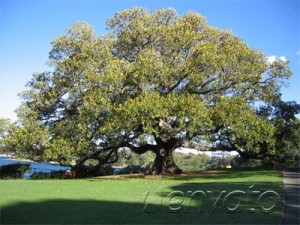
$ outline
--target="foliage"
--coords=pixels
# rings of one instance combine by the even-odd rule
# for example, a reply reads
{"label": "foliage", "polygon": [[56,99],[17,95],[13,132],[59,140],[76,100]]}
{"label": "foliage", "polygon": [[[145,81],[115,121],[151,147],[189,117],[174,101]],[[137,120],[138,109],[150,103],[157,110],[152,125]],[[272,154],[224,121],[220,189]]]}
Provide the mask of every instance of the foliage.
{"label": "foliage", "polygon": [[300,167],[299,161],[300,155],[300,121],[295,115],[300,113],[300,105],[295,102],[284,102],[280,101],[275,105],[274,116],[271,121],[274,125],[276,129],[275,137],[276,139],[276,151],[275,158],[276,162],[282,166],[287,167]]}
{"label": "foliage", "polygon": [[111,165],[102,165],[96,164],[98,165],[94,165],[88,164],[90,165],[85,165],[81,164],[83,165],[77,165],[72,168],[72,170],[76,172],[76,177],[79,178],[95,177],[98,176],[111,175],[114,173],[113,168],[112,169]]}
{"label": "foliage", "polygon": [[267,150],[271,147],[268,145],[264,145],[260,146],[260,151],[255,153],[247,152],[241,152],[242,157],[236,156],[233,162],[235,167],[253,167],[257,166],[270,167],[274,169],[278,168],[289,167],[299,167],[300,147],[300,122],[296,115],[300,113],[300,105],[295,102],[284,102],[279,98],[271,104],[273,105],[267,105],[261,106],[257,111],[257,115],[265,119],[269,120],[269,123],[273,125],[274,132],[273,135],[274,142],[272,148],[273,148],[272,152]]}
{"label": "foliage", "polygon": [[63,173],[65,172],[63,171],[52,171],[47,173],[43,172],[34,172],[30,177],[31,180],[49,179],[56,179],[61,178]]}
{"label": "foliage", "polygon": [[231,166],[232,160],[233,157],[226,156],[225,158],[225,156],[219,157],[221,156],[213,156],[204,166],[204,168],[209,170],[210,169],[216,169],[227,168],[227,166]]}
{"label": "foliage", "polygon": [[268,161],[272,162],[274,167],[299,167],[300,147],[300,120],[295,116],[300,113],[300,105],[293,101],[289,102],[285,102],[279,99],[271,105],[262,107],[258,110],[258,114],[260,117],[267,118],[273,126],[275,130],[274,135],[274,151],[270,153],[262,149],[259,156],[258,154],[253,158],[265,158],[263,164],[268,164]]}
{"label": "foliage", "polygon": [[10,128],[11,130],[12,122],[8,119],[6,119],[0,118],[0,153],[5,152],[7,146],[7,142],[6,144],[5,140],[9,133]]}
{"label": "foliage", "polygon": [[21,106],[17,111],[19,118],[18,122],[13,123],[9,123],[6,127],[5,131],[0,136],[2,136],[1,140],[2,144],[2,152],[12,153],[21,158],[28,158],[36,161],[40,161],[45,160],[44,153],[45,149],[50,147],[50,144],[48,128],[43,126],[43,122],[38,120],[38,115],[36,111],[30,110],[25,106]]}
{"label": "foliage", "polygon": [[11,120],[5,119],[0,119],[0,140],[7,134],[8,128],[9,127],[11,122],[9,121]]}
{"label": "foliage", "polygon": [[117,162],[112,165],[119,166],[124,166],[139,165],[142,167],[144,167],[151,163],[154,160],[155,156],[152,152],[147,152],[143,154],[140,155],[127,149],[123,149],[125,150],[120,150],[118,153],[119,157]]}
{"label": "foliage", "polygon": [[210,161],[210,156],[209,156],[206,154],[200,154],[196,155],[192,153],[187,154],[176,152],[174,154],[174,160],[179,167],[184,171],[186,172],[191,171],[196,171],[203,170],[205,169],[205,165]]}
{"label": "foliage", "polygon": [[126,149],[124,150],[119,151],[119,158],[117,163],[112,164],[116,166],[120,166],[124,167],[116,174],[131,174],[144,173],[149,169],[150,165],[154,158],[154,154],[151,152],[147,152],[141,155],[137,154]]}
{"label": "foliage", "polygon": [[264,166],[263,161],[262,159],[258,159],[244,158],[238,155],[232,158],[231,164],[232,168],[260,168]]}
{"label": "foliage", "polygon": [[12,179],[23,178],[23,174],[27,172],[30,172],[30,164],[24,164],[16,163],[18,164],[14,164],[4,165],[0,166],[0,174],[1,174],[0,178],[3,179]]}
{"label": "foliage", "polygon": [[119,149],[128,149],[139,154],[151,151],[155,153],[156,157],[148,172],[152,174],[167,173],[182,173],[173,160],[173,153],[177,147],[185,147],[208,150],[224,149],[255,154],[264,146],[268,146],[267,151],[274,151],[274,126],[265,118],[257,116],[255,109],[258,103],[270,104],[278,97],[282,85],[291,75],[287,62],[279,59],[271,64],[267,63],[267,58],[261,51],[251,48],[229,30],[221,30],[208,25],[204,17],[197,13],[191,12],[179,17],[174,9],[162,9],[150,13],[144,8],[134,8],[116,14],[107,21],[108,33],[98,37],[92,27],[83,22],[78,22],[52,42],[53,46],[49,56],[49,63],[54,69],[49,72],[35,73],[27,86],[28,90],[22,93],[23,104],[20,110],[18,122],[9,134],[5,142],[6,149],[42,161],[58,161],[64,164],[68,164],[74,161],[79,165],[90,159],[97,160],[99,165],[117,162]]}
{"label": "foliage", "polygon": [[[274,123],[277,129],[276,135],[277,139],[276,146],[276,155],[277,159],[283,166],[288,167],[300,167],[299,159],[300,157],[300,120],[294,116],[294,118],[289,121],[286,119],[278,117],[275,119]],[[298,114],[300,111],[300,106],[299,104],[297,105],[298,109]]]}
{"label": "foliage", "polygon": [[145,173],[147,170],[147,166],[145,167],[143,167],[139,165],[128,165],[128,166],[122,169],[118,174],[134,174]]}

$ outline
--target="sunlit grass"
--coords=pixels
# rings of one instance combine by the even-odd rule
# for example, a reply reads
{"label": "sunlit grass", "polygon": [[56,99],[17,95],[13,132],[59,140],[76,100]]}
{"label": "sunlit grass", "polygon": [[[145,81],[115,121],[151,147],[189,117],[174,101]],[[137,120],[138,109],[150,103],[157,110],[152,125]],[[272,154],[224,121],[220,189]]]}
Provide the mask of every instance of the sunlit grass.
{"label": "sunlit grass", "polygon": [[[215,173],[202,173],[189,176],[146,178],[92,179],[57,180],[0,180],[1,195],[1,223],[28,224],[43,224],[48,223],[71,224],[109,224],[113,223],[118,224],[203,224],[278,224],[281,216],[283,195],[281,174],[275,171],[263,170],[222,170]],[[263,201],[257,202],[259,195],[267,191],[273,191],[279,194],[279,201],[270,212],[263,212],[262,207],[268,208],[277,200],[275,195],[267,196]],[[228,194],[235,191],[246,194],[235,195],[228,201],[224,200]],[[238,205],[237,210],[229,210],[225,207],[233,208]]]}

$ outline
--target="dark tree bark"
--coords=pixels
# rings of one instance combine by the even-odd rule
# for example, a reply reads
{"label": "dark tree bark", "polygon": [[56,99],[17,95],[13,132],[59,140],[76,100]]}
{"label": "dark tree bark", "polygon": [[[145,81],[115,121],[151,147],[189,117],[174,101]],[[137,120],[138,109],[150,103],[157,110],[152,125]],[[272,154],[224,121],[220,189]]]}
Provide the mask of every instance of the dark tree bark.
{"label": "dark tree bark", "polygon": [[165,143],[160,140],[162,139],[158,139],[156,140],[157,144],[157,151],[155,151],[156,157],[154,161],[146,173],[146,174],[150,175],[167,174],[181,174],[182,170],[178,167],[174,161],[173,157],[173,153],[176,148],[176,144],[175,140],[171,140]]}
{"label": "dark tree bark", "polygon": [[153,163],[150,167],[146,173],[146,174],[150,175],[167,174],[180,174],[183,172],[182,171],[175,163],[173,157],[173,152],[169,150],[163,149],[161,149],[157,154],[156,152],[156,157]]}

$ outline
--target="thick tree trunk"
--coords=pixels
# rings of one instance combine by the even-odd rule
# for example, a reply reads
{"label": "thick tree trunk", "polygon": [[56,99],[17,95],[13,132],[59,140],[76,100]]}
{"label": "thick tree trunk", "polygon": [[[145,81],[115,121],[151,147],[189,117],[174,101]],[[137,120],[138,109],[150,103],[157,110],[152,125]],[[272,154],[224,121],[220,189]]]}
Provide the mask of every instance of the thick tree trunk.
{"label": "thick tree trunk", "polygon": [[161,148],[157,153],[156,151],[156,156],[155,160],[146,173],[146,174],[150,175],[167,174],[180,174],[183,172],[182,171],[175,163],[173,157],[173,150],[171,149],[165,148]]}

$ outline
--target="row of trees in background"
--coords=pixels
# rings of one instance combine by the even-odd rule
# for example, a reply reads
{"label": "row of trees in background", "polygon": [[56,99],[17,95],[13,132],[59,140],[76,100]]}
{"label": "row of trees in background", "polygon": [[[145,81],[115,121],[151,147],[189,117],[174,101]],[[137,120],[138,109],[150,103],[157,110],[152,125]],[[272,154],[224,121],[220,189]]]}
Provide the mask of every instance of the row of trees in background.
{"label": "row of trees in background", "polygon": [[[299,111],[299,105],[294,102],[283,102],[280,98],[280,89],[292,74],[286,61],[278,59],[274,63],[269,63],[266,56],[257,49],[252,49],[230,31],[218,29],[207,24],[205,18],[196,12],[179,16],[174,9],[163,9],[149,13],[146,9],[135,8],[114,14],[108,21],[108,34],[97,36],[92,27],[82,22],[77,23],[52,42],[53,47],[49,56],[52,71],[36,73],[28,84],[28,90],[22,93],[23,102],[18,111],[18,121],[13,124],[1,120],[1,150],[38,161],[55,161],[65,164],[83,165],[90,160],[96,161],[99,166],[118,162],[120,149],[132,151],[140,155],[150,151],[156,156],[148,170],[147,174],[176,173],[182,172],[174,160],[174,150],[181,147],[203,150],[215,150],[236,151],[245,158],[267,159],[278,164],[299,155],[299,121],[295,116]],[[181,163],[181,167],[188,166]]]}
{"label": "row of trees in background", "polygon": [[[211,160],[211,157],[206,154],[200,154],[196,155],[192,153],[185,154],[187,153],[174,152],[174,160],[176,164],[177,165],[184,171],[197,171],[206,169],[206,167]],[[134,166],[138,165],[146,170],[150,167],[153,162],[155,158],[155,154],[151,153],[153,152],[148,152],[144,154],[140,155],[130,151],[124,151],[120,152],[120,159],[115,163],[112,165],[124,167],[125,168],[129,166]]]}

